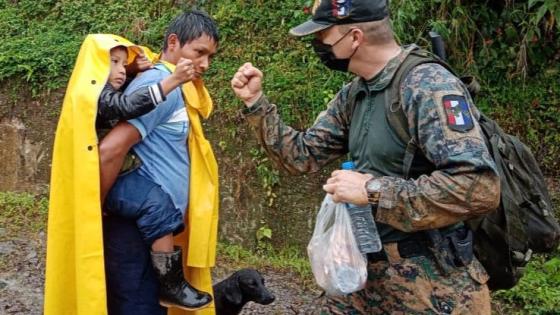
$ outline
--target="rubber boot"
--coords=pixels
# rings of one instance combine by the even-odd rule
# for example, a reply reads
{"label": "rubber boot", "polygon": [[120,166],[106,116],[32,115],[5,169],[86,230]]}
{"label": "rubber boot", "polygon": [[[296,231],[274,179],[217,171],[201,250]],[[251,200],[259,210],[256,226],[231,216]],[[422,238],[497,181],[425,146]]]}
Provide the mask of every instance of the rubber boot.
{"label": "rubber boot", "polygon": [[175,251],[168,253],[161,253],[151,252],[151,257],[154,268],[156,272],[160,287],[159,292],[160,305],[167,307],[175,307],[187,310],[197,310],[206,307],[212,302],[212,296],[208,293],[200,291],[193,287],[185,280],[182,265],[182,253],[180,248],[175,247]]}

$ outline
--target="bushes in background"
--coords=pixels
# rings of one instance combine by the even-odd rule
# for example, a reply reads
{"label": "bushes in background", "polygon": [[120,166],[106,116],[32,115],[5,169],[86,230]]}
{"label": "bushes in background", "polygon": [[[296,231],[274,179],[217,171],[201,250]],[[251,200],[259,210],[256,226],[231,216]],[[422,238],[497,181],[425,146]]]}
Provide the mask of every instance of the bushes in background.
{"label": "bushes in background", "polygon": [[[309,18],[304,9],[313,3],[308,0],[177,1],[159,0],[148,2],[138,0],[124,1],[64,0],[60,1],[0,0],[0,43],[0,80],[4,85],[9,81],[11,86],[27,86],[34,96],[64,86],[69,78],[80,44],[87,33],[116,33],[157,50],[161,47],[164,30],[171,18],[185,8],[199,6],[208,11],[220,24],[222,39],[219,53],[208,76],[212,78],[208,83],[220,112],[229,115],[241,105],[233,99],[229,86],[230,77],[243,62],[250,61],[263,69],[266,75],[265,88],[270,98],[279,104],[282,115],[291,123],[299,127],[307,126],[349,76],[326,70],[312,53],[308,38],[300,39],[291,38],[287,33],[289,28]],[[478,100],[479,107],[498,119],[506,129],[519,135],[531,145],[547,173],[554,175],[560,174],[560,163],[555,157],[560,154],[560,75],[559,71],[560,51],[560,4],[553,0],[507,1],[393,0],[391,4],[395,30],[402,43],[414,42],[428,47],[427,30],[438,30],[446,40],[450,61],[459,71],[477,74],[483,84],[483,91]]]}

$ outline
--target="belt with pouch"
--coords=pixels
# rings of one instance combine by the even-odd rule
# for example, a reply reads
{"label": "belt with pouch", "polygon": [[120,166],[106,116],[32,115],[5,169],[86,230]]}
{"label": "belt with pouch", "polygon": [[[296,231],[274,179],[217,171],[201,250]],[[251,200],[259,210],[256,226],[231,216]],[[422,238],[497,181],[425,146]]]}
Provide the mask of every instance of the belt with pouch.
{"label": "belt with pouch", "polygon": [[[473,233],[468,227],[459,224],[449,228],[438,230],[428,230],[421,233],[417,233],[406,239],[396,242],[398,252],[401,258],[408,258],[422,256],[433,258],[444,274],[449,274],[453,268],[455,268],[469,265],[474,258],[473,247]],[[386,261],[388,260],[385,250],[380,252],[368,254],[367,257],[369,262]],[[389,243],[384,245],[393,244],[395,243]]]}
{"label": "belt with pouch", "polygon": [[[429,248],[429,244],[427,238],[422,234],[416,234],[408,238],[396,242],[398,251],[401,258],[408,258],[422,256],[430,257],[432,255]],[[387,253],[382,249],[380,252],[372,253],[367,253],[367,258],[369,262],[388,261]],[[384,246],[388,246],[385,243]]]}

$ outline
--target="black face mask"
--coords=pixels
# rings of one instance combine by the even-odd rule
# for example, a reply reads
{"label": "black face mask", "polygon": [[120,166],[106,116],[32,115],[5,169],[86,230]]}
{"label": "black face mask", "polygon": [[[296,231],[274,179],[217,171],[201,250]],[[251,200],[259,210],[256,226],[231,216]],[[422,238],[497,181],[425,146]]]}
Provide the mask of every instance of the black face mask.
{"label": "black face mask", "polygon": [[348,69],[350,61],[357,49],[354,51],[350,57],[342,59],[336,57],[333,51],[333,47],[336,45],[354,29],[350,29],[347,33],[344,34],[341,38],[331,45],[329,44],[325,44],[318,39],[314,39],[311,43],[313,47],[315,52],[325,66],[333,70],[345,72],[348,72]]}

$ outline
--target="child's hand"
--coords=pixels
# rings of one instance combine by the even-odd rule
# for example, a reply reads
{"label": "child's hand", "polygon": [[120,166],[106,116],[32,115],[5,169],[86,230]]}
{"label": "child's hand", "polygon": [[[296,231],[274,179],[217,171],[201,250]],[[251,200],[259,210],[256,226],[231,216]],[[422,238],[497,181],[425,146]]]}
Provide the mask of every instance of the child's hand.
{"label": "child's hand", "polygon": [[173,72],[172,76],[181,84],[183,84],[192,80],[195,78],[195,73],[193,65],[191,60],[190,59],[180,58],[176,65],[175,71]]}
{"label": "child's hand", "polygon": [[192,61],[189,59],[180,58],[176,65],[175,71],[172,74],[161,81],[161,85],[164,95],[168,95],[171,91],[185,83],[194,80],[196,77],[196,73]]}
{"label": "child's hand", "polygon": [[127,70],[130,74],[134,74],[153,68],[153,65],[151,61],[143,54],[138,54],[134,60],[129,66],[128,64]]}

